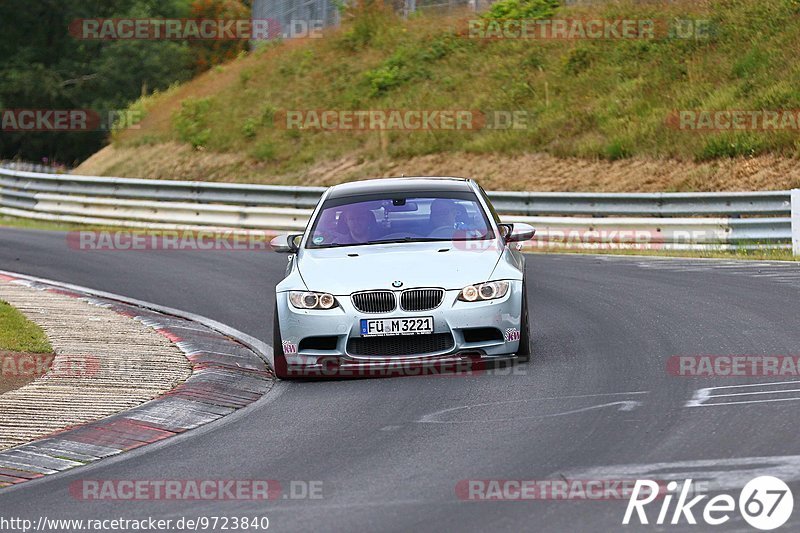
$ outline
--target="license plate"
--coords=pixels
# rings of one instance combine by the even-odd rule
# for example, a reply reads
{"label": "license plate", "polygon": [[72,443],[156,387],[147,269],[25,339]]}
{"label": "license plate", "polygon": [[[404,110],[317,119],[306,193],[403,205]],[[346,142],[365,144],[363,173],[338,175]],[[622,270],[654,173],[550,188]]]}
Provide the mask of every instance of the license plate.
{"label": "license plate", "polygon": [[414,318],[371,319],[361,319],[360,323],[361,327],[361,335],[365,337],[370,336],[405,335],[433,334],[433,317],[416,317]]}

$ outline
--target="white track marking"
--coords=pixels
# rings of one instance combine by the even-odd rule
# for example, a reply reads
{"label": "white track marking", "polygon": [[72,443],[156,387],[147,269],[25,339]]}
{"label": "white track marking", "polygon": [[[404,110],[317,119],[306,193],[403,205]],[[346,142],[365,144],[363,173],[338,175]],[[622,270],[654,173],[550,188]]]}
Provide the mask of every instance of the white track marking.
{"label": "white track marking", "polygon": [[[777,398],[757,399],[727,402],[714,402],[713,400],[717,398],[723,398],[764,395],[773,394],[800,393],[800,389],[779,389],[769,390],[770,387],[775,387],[785,385],[800,385],[800,381],[792,380],[793,381],[771,382],[767,382],[751,384],[721,386],[704,388],[696,390],[692,398],[685,405],[685,407],[703,407],[746,404],[761,403],[768,403],[790,401],[800,401],[800,396],[789,398]],[[732,389],[747,389],[743,392],[730,392],[722,394],[714,394],[715,391],[729,391]],[[749,390],[754,388],[760,388],[760,390]]]}
{"label": "white track marking", "polygon": [[800,385],[800,380],[787,380],[789,381],[773,382],[767,382],[748,384],[743,384],[723,386],[719,386],[708,388],[711,390],[723,389],[738,388],[756,387],[767,386],[772,386],[790,384],[796,384]]}
{"label": "white track marking", "polygon": [[751,395],[776,394],[788,393],[795,392],[800,392],[800,389],[780,389],[782,390],[768,391],[764,391],[746,392],[726,394],[714,395],[713,398],[724,397],[731,397]]}
{"label": "white track marking", "polygon": [[754,400],[750,400],[731,402],[719,402],[697,405],[697,407],[706,407],[721,406],[740,405],[744,404],[765,403],[777,402],[796,401],[800,401],[800,396],[795,398],[768,399]]}
{"label": "white track marking", "polygon": [[686,403],[684,407],[697,407],[702,406],[707,399],[711,396],[711,388],[703,388],[695,391],[693,398]]}
{"label": "white track marking", "polygon": [[613,393],[536,398],[472,404],[442,409],[425,415],[416,421],[416,423],[445,424],[455,424],[478,423],[551,418],[611,407],[618,406],[617,411],[629,412],[641,406],[641,402],[633,400],[622,400],[593,405],[585,406],[554,413],[529,416],[468,420],[438,420],[441,416],[450,413],[484,407],[490,407],[531,402],[551,401],[556,400],[579,399],[615,396],[639,395],[648,394],[650,391],[631,391],[633,392]]}

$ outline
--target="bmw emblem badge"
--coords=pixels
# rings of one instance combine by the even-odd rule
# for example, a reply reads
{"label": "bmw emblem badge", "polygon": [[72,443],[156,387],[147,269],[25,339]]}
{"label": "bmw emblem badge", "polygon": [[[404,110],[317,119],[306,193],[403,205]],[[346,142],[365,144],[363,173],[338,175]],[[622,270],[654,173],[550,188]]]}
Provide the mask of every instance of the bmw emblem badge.
{"label": "bmw emblem badge", "polygon": [[393,287],[395,288],[399,288],[403,286],[403,283],[400,281],[394,281],[392,284]]}

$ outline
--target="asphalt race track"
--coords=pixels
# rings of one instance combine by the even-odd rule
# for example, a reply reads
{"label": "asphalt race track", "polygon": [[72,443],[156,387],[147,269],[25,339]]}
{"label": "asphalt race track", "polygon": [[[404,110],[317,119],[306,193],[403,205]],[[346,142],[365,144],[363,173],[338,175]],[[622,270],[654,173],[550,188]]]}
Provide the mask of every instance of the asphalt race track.
{"label": "asphalt race track", "polygon": [[[531,363],[509,371],[470,376],[424,377],[280,384],[261,401],[215,424],[165,442],[0,493],[0,515],[33,518],[172,518],[208,516],[269,516],[271,529],[282,531],[619,531],[627,501],[460,501],[455,488],[460,480],[502,479],[529,480],[636,478],[646,474],[658,479],[749,479],[774,468],[796,493],[800,487],[799,392],[790,384],[778,393],[763,383],[778,380],[766,378],[693,378],[673,376],[665,369],[669,356],[709,354],[800,355],[800,265],[566,255],[529,255],[527,263],[535,351]],[[264,252],[78,251],[68,248],[64,233],[0,229],[0,268],[86,286],[205,315],[271,343],[273,287],[283,274],[286,256]],[[268,502],[78,501],[69,494],[70,483],[83,479],[258,479],[322,481],[324,498],[315,500],[281,500]],[[750,388],[712,389],[711,397],[733,391],[740,395],[687,407],[699,389],[741,384]],[[737,513],[732,520],[714,530],[752,531]],[[648,531],[699,530],[684,523],[677,525],[629,527]],[[797,508],[785,529],[800,530]],[[659,510],[649,509],[652,522]]]}

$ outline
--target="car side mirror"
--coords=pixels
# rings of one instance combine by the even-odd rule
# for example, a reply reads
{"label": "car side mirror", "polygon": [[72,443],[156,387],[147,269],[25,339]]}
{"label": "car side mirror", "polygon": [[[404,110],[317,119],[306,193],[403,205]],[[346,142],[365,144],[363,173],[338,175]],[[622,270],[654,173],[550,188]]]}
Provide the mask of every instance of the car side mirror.
{"label": "car side mirror", "polygon": [[499,224],[501,235],[506,243],[513,242],[521,242],[531,240],[535,233],[535,228],[526,223],[515,223],[511,224]]}
{"label": "car side mirror", "polygon": [[270,246],[273,251],[280,253],[296,253],[299,249],[300,243],[302,239],[302,234],[285,234],[283,235],[279,235],[273,238],[270,242]]}

